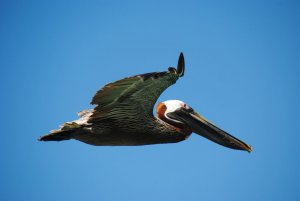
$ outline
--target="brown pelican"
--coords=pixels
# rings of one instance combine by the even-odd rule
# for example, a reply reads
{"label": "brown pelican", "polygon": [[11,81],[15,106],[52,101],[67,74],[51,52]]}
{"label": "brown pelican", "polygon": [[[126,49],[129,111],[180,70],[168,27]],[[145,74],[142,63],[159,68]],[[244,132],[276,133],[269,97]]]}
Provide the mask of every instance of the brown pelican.
{"label": "brown pelican", "polygon": [[214,142],[229,148],[251,152],[252,148],[244,142],[227,133],[219,128],[199,114],[184,102],[177,100],[168,100],[157,105],[157,116],[153,116],[153,108],[160,94],[167,88],[176,82],[178,78],[184,75],[185,66],[183,54],[181,52],[178,62],[177,69],[171,67],[165,72],[160,72],[148,73],[125,78],[115,82],[107,84],[96,93],[91,102],[97,107],[79,112],[80,119],[63,124],[60,129],[51,131],[51,133],[44,136],[39,139],[41,141],[60,141],[64,140],[75,139],[91,145],[102,146],[146,145],[151,144],[174,143],[182,141],[186,139],[194,132]]}

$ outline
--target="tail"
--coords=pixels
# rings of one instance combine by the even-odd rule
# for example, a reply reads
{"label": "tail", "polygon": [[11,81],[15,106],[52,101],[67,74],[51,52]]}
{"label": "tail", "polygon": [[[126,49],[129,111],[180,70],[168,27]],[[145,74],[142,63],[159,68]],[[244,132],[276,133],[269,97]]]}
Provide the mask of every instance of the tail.
{"label": "tail", "polygon": [[50,132],[52,133],[43,136],[38,139],[40,141],[58,141],[69,140],[73,138],[81,127],[82,126],[74,122],[67,122],[58,130],[54,130]]}

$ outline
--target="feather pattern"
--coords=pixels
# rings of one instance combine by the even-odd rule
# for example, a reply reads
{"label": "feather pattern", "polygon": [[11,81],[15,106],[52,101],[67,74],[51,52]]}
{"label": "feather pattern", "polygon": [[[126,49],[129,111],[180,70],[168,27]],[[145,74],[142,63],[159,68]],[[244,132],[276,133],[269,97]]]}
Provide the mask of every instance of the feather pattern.
{"label": "feather pattern", "polygon": [[153,128],[158,128],[164,125],[160,120],[154,117],[153,112],[153,108],[158,98],[164,90],[178,81],[178,78],[183,76],[185,67],[183,54],[180,53],[177,69],[169,66],[168,71],[148,73],[125,78],[115,82],[106,85],[96,93],[91,102],[91,104],[97,105],[93,111],[87,122],[101,125],[105,125],[108,121],[110,126],[112,125],[120,131],[129,131],[138,132],[136,131],[144,132],[146,131],[153,132]]}
{"label": "feather pattern", "polygon": [[136,123],[137,120],[141,120],[145,118],[153,117],[152,111],[156,101],[162,92],[167,88],[176,82],[179,76],[175,71],[169,71],[167,72],[157,72],[144,74],[126,78],[107,85],[100,89],[93,98],[91,104],[95,104],[97,105],[92,115],[88,121],[92,123],[92,122],[96,122],[101,121],[108,118],[116,120],[126,118],[126,123],[132,119]]}

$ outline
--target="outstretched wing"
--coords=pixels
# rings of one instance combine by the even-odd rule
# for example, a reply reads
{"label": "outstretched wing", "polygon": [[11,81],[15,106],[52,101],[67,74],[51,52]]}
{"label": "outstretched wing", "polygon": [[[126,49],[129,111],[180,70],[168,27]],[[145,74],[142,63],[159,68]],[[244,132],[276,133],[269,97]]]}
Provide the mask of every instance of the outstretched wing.
{"label": "outstretched wing", "polygon": [[143,74],[122,79],[113,83],[108,84],[98,91],[92,99],[91,104],[97,105],[92,115],[89,120],[89,122],[96,122],[108,119],[128,119],[129,122],[132,118],[136,120],[151,116],[153,116],[153,108],[160,94],[167,88],[176,82],[178,78],[184,76],[184,58],[182,52],[179,57],[177,69],[171,67],[165,72],[158,72]]}

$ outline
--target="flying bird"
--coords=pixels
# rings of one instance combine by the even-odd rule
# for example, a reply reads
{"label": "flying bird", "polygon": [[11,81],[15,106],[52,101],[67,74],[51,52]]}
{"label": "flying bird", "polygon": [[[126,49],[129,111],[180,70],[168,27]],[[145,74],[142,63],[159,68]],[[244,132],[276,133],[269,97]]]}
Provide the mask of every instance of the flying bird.
{"label": "flying bird", "polygon": [[58,141],[74,139],[91,145],[102,146],[127,146],[157,144],[174,143],[186,140],[193,132],[202,136],[214,142],[229,148],[251,152],[253,147],[240,140],[219,128],[198,113],[191,107],[182,101],[178,100],[169,100],[159,103],[156,108],[157,116],[153,115],[153,109],[156,102],[161,93],[170,86],[176,83],[179,78],[184,76],[185,66],[183,52],[179,57],[177,68],[169,67],[168,71],[148,73],[125,78],[115,82],[107,84],[96,93],[90,103],[97,106],[93,109],[84,110],[78,113],[80,119],[73,121],[64,123],[60,129],[51,131],[51,133],[43,136],[38,140],[43,141]]}

